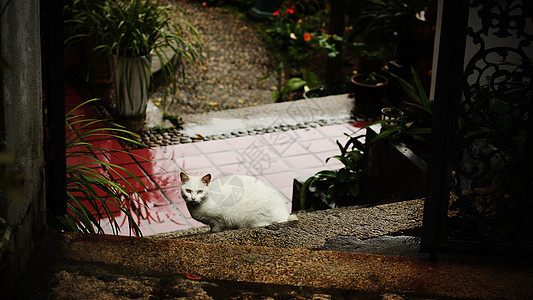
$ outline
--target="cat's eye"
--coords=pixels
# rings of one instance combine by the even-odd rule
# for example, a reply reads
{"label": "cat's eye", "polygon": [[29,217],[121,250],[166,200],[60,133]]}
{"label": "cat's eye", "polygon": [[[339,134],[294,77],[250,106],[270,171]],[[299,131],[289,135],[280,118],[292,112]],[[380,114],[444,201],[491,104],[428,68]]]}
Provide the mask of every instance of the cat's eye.
{"label": "cat's eye", "polygon": [[190,194],[191,192],[191,190],[190,189],[186,189],[186,192]]}
{"label": "cat's eye", "polygon": [[203,190],[198,190],[197,193],[199,194],[203,193]]}

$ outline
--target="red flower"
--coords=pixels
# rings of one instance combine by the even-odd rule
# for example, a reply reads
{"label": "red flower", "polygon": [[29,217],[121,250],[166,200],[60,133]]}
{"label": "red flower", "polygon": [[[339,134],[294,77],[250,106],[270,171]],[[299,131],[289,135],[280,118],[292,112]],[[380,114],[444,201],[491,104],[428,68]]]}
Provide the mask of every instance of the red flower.
{"label": "red flower", "polygon": [[280,10],[276,11],[273,13],[273,16],[278,16],[280,12],[278,11]]}
{"label": "red flower", "polygon": [[290,8],[288,8],[287,11],[288,14],[293,14],[294,13],[294,9]]}
{"label": "red flower", "polygon": [[304,33],[303,38],[306,42],[309,42],[311,39],[311,35],[308,33]]}

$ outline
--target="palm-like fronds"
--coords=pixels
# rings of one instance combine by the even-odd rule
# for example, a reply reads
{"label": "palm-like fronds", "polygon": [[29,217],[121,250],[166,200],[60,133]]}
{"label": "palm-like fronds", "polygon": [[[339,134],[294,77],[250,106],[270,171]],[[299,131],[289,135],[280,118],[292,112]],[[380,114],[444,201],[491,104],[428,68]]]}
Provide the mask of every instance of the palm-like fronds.
{"label": "palm-like fronds", "polygon": [[429,145],[429,138],[431,134],[431,129],[433,118],[433,106],[427,95],[414,68],[411,67],[412,83],[394,74],[388,73],[392,76],[397,79],[402,89],[410,99],[403,102],[407,111],[407,118],[403,118],[390,120],[381,120],[374,122],[366,127],[378,124],[384,125],[383,130],[369,142],[374,143],[388,136],[395,134],[399,134],[405,136],[410,136],[414,139],[422,141]]}
{"label": "palm-like fronds", "polygon": [[[67,159],[79,160],[79,163],[67,165],[66,173],[67,179],[67,214],[57,217],[57,221],[61,230],[91,233],[104,233],[104,229],[99,222],[103,219],[108,219],[113,233],[118,235],[123,221],[128,222],[130,233],[140,237],[142,234],[132,212],[136,208],[130,198],[137,193],[131,184],[121,185],[112,179],[111,174],[116,175],[125,182],[127,182],[122,174],[126,174],[144,187],[143,183],[133,174],[128,170],[118,165],[110,163],[105,159],[98,159],[97,155],[107,158],[124,151],[107,149],[93,145],[85,140],[100,136],[105,136],[109,138],[120,139],[133,143],[138,143],[133,139],[137,135],[113,123],[109,123],[110,127],[103,127],[95,126],[103,121],[82,115],[75,115],[74,112],[81,107],[95,100],[95,99],[84,102],[66,114],[66,124],[74,129],[67,135]],[[118,220],[114,214],[124,215],[125,220]]]}

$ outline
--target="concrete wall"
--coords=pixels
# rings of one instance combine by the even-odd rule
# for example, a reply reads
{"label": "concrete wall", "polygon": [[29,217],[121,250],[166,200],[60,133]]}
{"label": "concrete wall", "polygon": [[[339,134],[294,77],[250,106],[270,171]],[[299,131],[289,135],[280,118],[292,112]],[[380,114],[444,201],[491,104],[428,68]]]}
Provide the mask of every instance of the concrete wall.
{"label": "concrete wall", "polygon": [[0,136],[6,143],[5,150],[15,155],[15,160],[5,170],[9,176],[17,172],[23,176],[23,180],[20,184],[21,198],[17,202],[12,199],[0,199],[0,216],[7,220],[14,228],[14,250],[9,257],[9,262],[5,270],[1,270],[0,279],[1,299],[12,291],[14,284],[26,267],[30,258],[36,242],[43,232],[45,223],[44,195],[43,124],[40,31],[40,25],[39,0],[0,0],[0,13],[2,8],[6,7],[5,12],[0,17],[0,56],[7,62],[9,66],[0,68],[0,128],[4,131]]}

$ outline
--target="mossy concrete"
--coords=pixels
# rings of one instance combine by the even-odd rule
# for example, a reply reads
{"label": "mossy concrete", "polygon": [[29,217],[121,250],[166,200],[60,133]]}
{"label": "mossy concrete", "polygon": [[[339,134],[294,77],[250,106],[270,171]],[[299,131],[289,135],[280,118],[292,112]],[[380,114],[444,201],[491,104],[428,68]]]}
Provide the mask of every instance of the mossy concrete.
{"label": "mossy concrete", "polygon": [[[45,32],[41,27],[43,23],[39,14],[46,6],[45,2],[35,0],[19,1],[0,1],[0,146],[0,151],[13,155],[13,160],[1,166],[3,189],[9,193],[0,195],[0,215],[14,230],[8,245],[17,251],[12,251],[8,257],[2,256],[0,275],[0,298],[5,294],[11,294],[16,280],[20,278],[31,258],[35,240],[43,233],[45,226],[45,173],[43,123],[43,78],[41,70],[43,52],[41,48],[40,35]],[[61,99],[47,99],[48,103]],[[54,131],[49,127],[47,133]],[[53,77],[47,73],[47,78]],[[47,116],[52,115],[49,110]]]}

